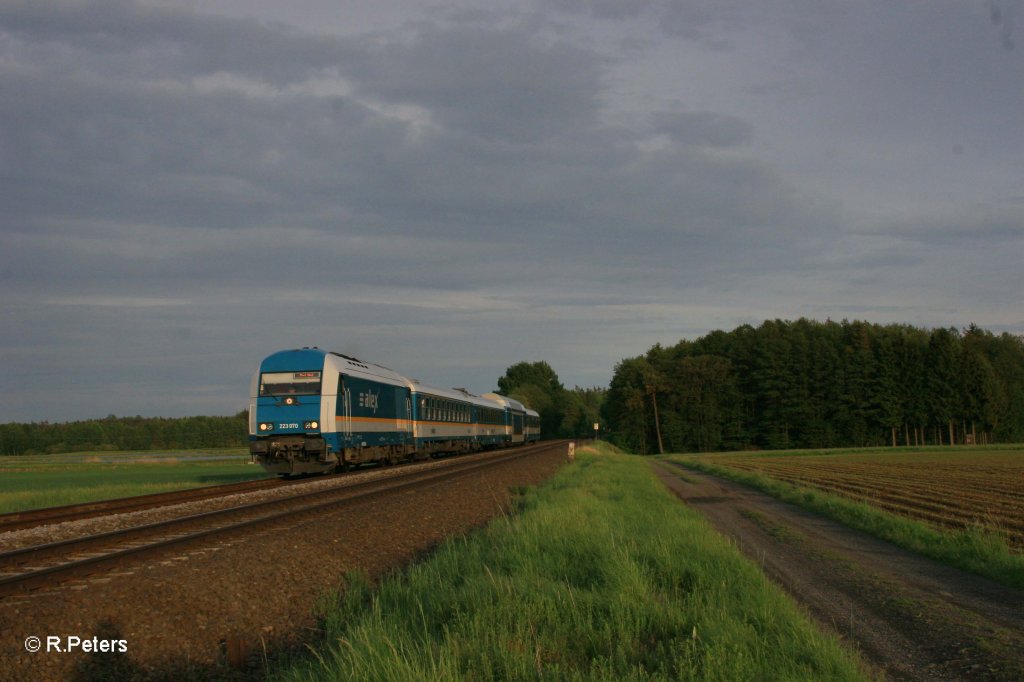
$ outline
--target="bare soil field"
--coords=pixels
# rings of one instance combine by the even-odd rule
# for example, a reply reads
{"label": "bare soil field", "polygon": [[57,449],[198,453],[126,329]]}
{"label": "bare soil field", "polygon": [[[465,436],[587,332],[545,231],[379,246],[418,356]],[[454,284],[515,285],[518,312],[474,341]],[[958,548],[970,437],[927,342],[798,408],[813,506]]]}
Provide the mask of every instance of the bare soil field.
{"label": "bare soil field", "polygon": [[740,549],[807,609],[821,623],[854,647],[889,680],[1024,680],[1024,593],[930,560],[728,480],[662,463],[653,463],[654,472],[685,503],[702,512],[715,528],[734,539]]}
{"label": "bare soil field", "polygon": [[962,528],[974,525],[1003,534],[1012,546],[1024,549],[1024,450],[978,450],[971,448],[885,453],[802,455],[715,455],[714,464],[742,471],[758,473],[792,484],[811,487],[869,503],[891,512],[951,528]]}

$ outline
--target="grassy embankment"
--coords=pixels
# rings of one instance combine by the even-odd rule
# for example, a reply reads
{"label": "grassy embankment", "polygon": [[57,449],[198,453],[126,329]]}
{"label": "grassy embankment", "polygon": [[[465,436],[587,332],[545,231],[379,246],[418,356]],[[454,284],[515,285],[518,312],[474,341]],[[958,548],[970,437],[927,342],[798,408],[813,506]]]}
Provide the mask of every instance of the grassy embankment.
{"label": "grassy embankment", "polygon": [[[681,463],[690,468],[726,478],[755,488],[784,501],[791,503],[940,562],[974,573],[1015,588],[1024,588],[1024,555],[1010,547],[1003,535],[991,529],[976,525],[959,530],[941,527],[886,511],[867,502],[803,486],[798,486],[773,479],[765,474],[740,471],[728,467],[728,459],[738,453],[719,453],[700,455],[669,455],[667,459]],[[875,450],[856,449],[851,450],[801,451],[779,451],[760,453],[743,453],[743,456],[763,457],[784,456],[833,456],[845,453],[863,455]],[[933,452],[936,448],[909,448],[908,454]],[[1019,446],[994,446],[996,450],[1019,449]],[[891,455],[892,449],[877,449],[879,455]],[[946,448],[940,452],[948,453],[950,449]]]}
{"label": "grassy embankment", "polygon": [[246,449],[220,449],[134,453],[106,452],[0,457],[0,513],[154,493],[241,481],[266,476],[262,469],[249,463],[250,458]]}
{"label": "grassy embankment", "polygon": [[519,512],[496,520],[485,530],[445,542],[429,559],[372,587],[357,575],[349,575],[347,589],[322,600],[324,639],[309,657],[270,674],[276,680],[360,679],[365,680],[604,680],[645,679],[758,680],[865,679],[860,663],[834,639],[822,633],[729,542],[675,498],[653,477],[646,460],[587,448],[574,466],[565,468],[546,484],[521,496]]}

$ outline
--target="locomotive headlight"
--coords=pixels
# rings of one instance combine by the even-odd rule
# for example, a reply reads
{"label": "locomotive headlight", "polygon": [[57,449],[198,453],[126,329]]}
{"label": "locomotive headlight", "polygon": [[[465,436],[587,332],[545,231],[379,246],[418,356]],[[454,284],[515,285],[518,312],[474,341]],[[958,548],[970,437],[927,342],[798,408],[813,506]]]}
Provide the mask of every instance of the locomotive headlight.
{"label": "locomotive headlight", "polygon": [[259,423],[259,430],[262,432],[270,431],[273,430],[273,423]]}
{"label": "locomotive headlight", "polygon": [[307,429],[314,429],[312,430],[318,429],[319,425],[318,421],[312,420],[313,421],[308,421],[304,423],[304,428]]}

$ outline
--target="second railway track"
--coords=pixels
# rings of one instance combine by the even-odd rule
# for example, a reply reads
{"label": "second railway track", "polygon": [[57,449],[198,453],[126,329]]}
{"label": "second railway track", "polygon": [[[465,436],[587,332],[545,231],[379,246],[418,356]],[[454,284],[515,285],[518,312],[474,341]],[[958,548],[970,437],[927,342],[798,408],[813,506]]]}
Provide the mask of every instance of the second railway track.
{"label": "second railway track", "polygon": [[186,489],[129,497],[0,514],[0,533],[19,530],[118,513],[143,510],[185,502],[202,500],[234,494],[275,488],[299,482],[270,478],[228,484]]}
{"label": "second railway track", "polygon": [[195,546],[204,546],[229,536],[246,533],[280,524],[299,523],[311,515],[335,512],[340,506],[360,504],[410,488],[426,486],[565,445],[546,443],[497,453],[481,459],[455,460],[441,467],[408,471],[381,478],[196,514],[119,530],[17,549],[0,554],[0,597],[22,594],[153,557]]}

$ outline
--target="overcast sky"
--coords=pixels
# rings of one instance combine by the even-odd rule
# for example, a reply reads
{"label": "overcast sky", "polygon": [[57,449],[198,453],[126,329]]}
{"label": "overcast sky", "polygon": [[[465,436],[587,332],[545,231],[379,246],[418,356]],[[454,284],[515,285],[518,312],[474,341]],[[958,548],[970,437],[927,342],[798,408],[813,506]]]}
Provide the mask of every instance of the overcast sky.
{"label": "overcast sky", "polygon": [[346,352],[428,382],[486,392],[515,361],[547,360],[567,386],[607,385],[616,362],[664,344],[770,318],[855,319],[1024,333],[1024,2],[1018,0],[442,0],[432,3],[390,0],[0,0],[0,422],[69,420],[117,415],[231,414],[245,408],[250,374],[270,351],[308,345]]}

